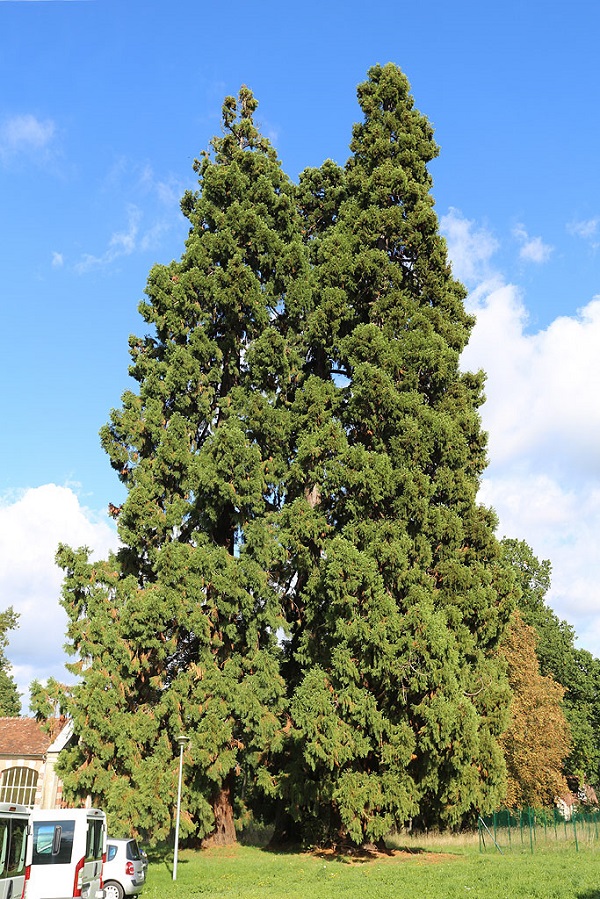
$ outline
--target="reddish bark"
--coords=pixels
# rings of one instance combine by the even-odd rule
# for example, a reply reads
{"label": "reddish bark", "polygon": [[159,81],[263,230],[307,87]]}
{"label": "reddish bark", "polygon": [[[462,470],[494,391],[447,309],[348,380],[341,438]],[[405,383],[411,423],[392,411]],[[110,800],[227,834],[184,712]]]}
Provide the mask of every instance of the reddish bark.
{"label": "reddish bark", "polygon": [[233,776],[231,775],[225,781],[213,799],[212,805],[215,822],[214,831],[207,837],[202,840],[202,848],[231,845],[237,841],[234,823],[233,802]]}

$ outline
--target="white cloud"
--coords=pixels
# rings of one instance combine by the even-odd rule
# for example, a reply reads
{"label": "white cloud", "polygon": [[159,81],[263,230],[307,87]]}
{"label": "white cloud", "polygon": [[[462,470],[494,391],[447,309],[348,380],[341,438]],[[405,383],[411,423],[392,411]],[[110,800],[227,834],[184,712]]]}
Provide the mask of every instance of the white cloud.
{"label": "white cloud", "polygon": [[56,131],[55,123],[49,119],[43,121],[30,114],[22,114],[5,119],[0,126],[0,158],[4,161],[24,154],[29,155],[46,151],[53,141]]}
{"label": "white cloud", "polygon": [[62,267],[64,263],[64,258],[62,254],[57,252],[52,252],[52,267],[58,268]]}
{"label": "white cloud", "polygon": [[179,180],[173,177],[161,178],[157,177],[151,165],[147,162],[142,168],[139,177],[140,186],[147,192],[154,194],[160,203],[164,206],[173,209],[179,210],[179,204],[185,188]]}
{"label": "white cloud", "polygon": [[588,242],[593,250],[597,250],[600,245],[598,238],[600,227],[600,217],[595,217],[590,219],[573,221],[567,225],[567,231],[572,235],[580,238]]}
{"label": "white cloud", "polygon": [[552,584],[547,600],[559,617],[568,620],[574,627],[580,645],[600,658],[600,559],[597,551],[600,520],[600,493],[597,482],[590,481],[580,486],[569,485],[567,476],[536,472],[524,466],[521,471],[506,469],[498,473],[493,463],[482,485],[480,500],[495,508],[500,518],[500,535],[526,539],[539,559],[549,559],[552,566]]}
{"label": "white cloud", "polygon": [[474,370],[482,368],[487,372],[486,401],[482,409],[482,421],[489,434],[490,464],[482,484],[480,499],[495,508],[500,520],[500,534],[528,541],[537,557],[551,560],[553,575],[549,603],[561,618],[566,618],[575,628],[581,645],[600,657],[600,557],[597,550],[597,535],[600,530],[600,369],[600,298],[594,298],[575,315],[556,318],[547,328],[536,333],[526,333],[527,315],[520,290],[513,285],[505,284],[487,293],[480,291],[470,298],[477,320],[471,340],[462,357],[463,368]]}
{"label": "white cloud", "polygon": [[541,237],[530,237],[523,225],[519,224],[513,230],[513,234],[521,244],[519,256],[522,260],[539,264],[547,262],[553,252],[553,247],[544,243]]}
{"label": "white cloud", "polygon": [[499,247],[498,240],[484,227],[476,228],[474,222],[464,218],[459,210],[451,208],[448,214],[442,217],[440,221],[441,228],[446,238],[449,255],[452,261],[453,271],[455,277],[468,284],[495,279],[495,274],[490,268],[490,260]]}
{"label": "white cloud", "polygon": [[588,239],[596,235],[597,233],[600,222],[600,218],[591,218],[593,219],[575,221],[570,223],[567,227],[568,232],[576,236]]}
{"label": "white cloud", "polygon": [[474,308],[478,322],[462,360],[467,368],[484,368],[488,375],[484,418],[490,433],[491,456],[499,465],[511,462],[526,452],[529,458],[569,470],[569,477],[596,477],[600,472],[600,406],[597,401],[600,385],[600,298],[595,298],[575,316],[557,318],[544,330],[531,335],[525,332],[527,314],[518,288],[506,284],[480,299]]}
{"label": "white cloud", "polygon": [[51,676],[63,681],[69,676],[64,667],[65,656],[64,649],[67,615],[59,604],[62,573],[54,561],[59,542],[64,542],[75,547],[86,545],[99,557],[104,557],[110,548],[116,548],[117,540],[113,527],[83,506],[71,488],[48,484],[40,487],[29,489],[17,496],[5,495],[0,501],[0,591],[2,609],[11,605],[20,613],[19,628],[9,634],[8,654],[26,709],[29,698],[28,686],[33,678],[44,679]]}

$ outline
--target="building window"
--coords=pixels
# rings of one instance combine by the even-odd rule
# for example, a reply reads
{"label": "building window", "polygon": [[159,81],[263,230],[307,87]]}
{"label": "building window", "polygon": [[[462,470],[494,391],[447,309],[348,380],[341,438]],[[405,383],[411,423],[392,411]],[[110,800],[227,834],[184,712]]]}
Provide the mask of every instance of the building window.
{"label": "building window", "polygon": [[38,777],[38,771],[27,767],[14,767],[5,770],[0,777],[0,802],[17,803],[28,806],[34,806]]}

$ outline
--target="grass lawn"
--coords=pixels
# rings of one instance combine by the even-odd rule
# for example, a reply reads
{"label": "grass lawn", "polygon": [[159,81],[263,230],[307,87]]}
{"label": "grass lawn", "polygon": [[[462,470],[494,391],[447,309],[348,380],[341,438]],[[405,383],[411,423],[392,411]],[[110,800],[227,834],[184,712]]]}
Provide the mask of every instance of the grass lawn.
{"label": "grass lawn", "polygon": [[587,848],[577,853],[574,848],[543,849],[534,853],[522,852],[480,854],[475,846],[458,842],[453,846],[448,843],[402,851],[372,860],[361,860],[305,853],[273,853],[247,846],[201,852],[181,851],[179,858],[177,882],[172,882],[172,855],[161,862],[151,863],[143,899],[166,899],[204,897],[215,899],[333,899],[337,897],[360,899],[452,899],[456,897],[488,899],[600,899],[600,848]]}

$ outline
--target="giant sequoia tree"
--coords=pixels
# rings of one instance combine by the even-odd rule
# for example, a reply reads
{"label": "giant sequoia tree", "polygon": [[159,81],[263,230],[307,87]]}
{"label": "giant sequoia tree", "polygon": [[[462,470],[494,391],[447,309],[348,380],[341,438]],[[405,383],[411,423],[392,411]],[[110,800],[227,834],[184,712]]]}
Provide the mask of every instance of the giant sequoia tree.
{"label": "giant sequoia tree", "polygon": [[66,572],[63,602],[70,616],[69,637],[81,680],[69,704],[80,740],[62,767],[67,790],[102,801],[124,829],[151,820],[155,836],[168,831],[174,783],[173,739],[182,727],[192,738],[188,753],[186,810],[190,829],[231,837],[233,802],[263,792],[273,799],[280,833],[290,828],[306,840],[365,842],[414,816],[425,822],[453,823],[500,800],[506,777],[498,737],[506,721],[507,683],[496,649],[510,610],[511,573],[500,562],[493,514],[475,501],[487,454],[478,414],[484,376],[461,373],[458,360],[474,323],[464,310],[464,289],[452,276],[435,214],[427,165],[438,154],[429,123],[414,107],[405,76],[393,65],[374,67],[358,92],[364,120],[355,127],[347,166],[331,163],[304,172],[297,187],[284,177],[274,152],[253,124],[254,99],[246,89],[223,106],[224,133],[197,165],[199,192],[185,195],[182,207],[192,226],[182,260],[152,269],[141,313],[153,333],[130,343],[137,391],[128,392],[101,436],[128,495],[117,515],[122,548],[113,559],[93,565],[86,552],[61,548],[59,559]]}
{"label": "giant sequoia tree", "polygon": [[151,270],[141,313],[153,335],[130,341],[137,392],[127,392],[102,433],[103,444],[128,493],[116,515],[123,548],[104,564],[91,564],[86,552],[62,547],[57,558],[66,572],[63,603],[70,617],[68,637],[79,658],[71,668],[82,678],[69,705],[80,740],[62,765],[67,792],[93,798],[107,807],[115,826],[151,829],[157,837],[169,831],[174,787],[173,745],[182,728],[191,738],[185,807],[197,833],[232,840],[234,783],[260,780],[280,732],[279,714],[284,691],[278,665],[277,631],[281,624],[279,596],[271,574],[279,551],[268,515],[277,508],[287,464],[285,452],[289,413],[285,394],[298,372],[293,340],[285,341],[286,307],[301,303],[306,264],[292,187],[267,140],[259,135],[251,118],[257,103],[245,88],[238,101],[228,97],[223,108],[223,134],[196,165],[201,189],[184,197],[182,207],[191,224],[183,259]]}
{"label": "giant sequoia tree", "polygon": [[427,164],[438,154],[429,123],[414,107],[406,79],[394,65],[373,68],[357,92],[365,119],[353,129],[352,155],[343,171],[330,164],[302,175],[300,197],[318,298],[307,321],[310,377],[295,402],[298,425],[282,539],[289,549],[288,604],[294,611],[287,672],[292,722],[288,760],[281,779],[288,812],[303,831],[322,839],[380,839],[392,825],[416,815],[424,822],[454,823],[474,809],[488,808],[502,798],[505,777],[498,739],[504,725],[508,689],[495,651],[510,610],[510,579],[502,570],[493,514],[476,503],[479,478],[487,461],[477,408],[482,401],[482,375],[461,374],[458,361],[474,322],[463,309],[464,288],[453,279],[433,207]]}

